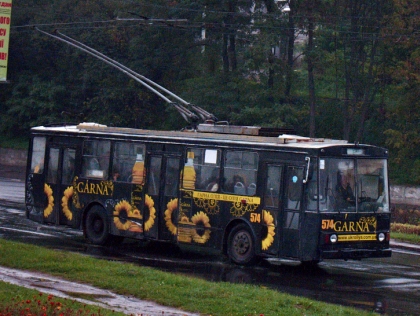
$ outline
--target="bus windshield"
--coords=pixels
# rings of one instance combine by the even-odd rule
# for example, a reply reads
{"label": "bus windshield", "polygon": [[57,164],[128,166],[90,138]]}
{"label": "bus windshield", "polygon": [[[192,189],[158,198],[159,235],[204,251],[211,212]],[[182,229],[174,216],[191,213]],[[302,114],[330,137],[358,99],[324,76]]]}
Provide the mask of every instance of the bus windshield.
{"label": "bus windshield", "polygon": [[389,212],[387,173],[387,164],[385,159],[371,159],[353,158],[349,159],[323,158],[319,162],[319,207],[321,212]]}

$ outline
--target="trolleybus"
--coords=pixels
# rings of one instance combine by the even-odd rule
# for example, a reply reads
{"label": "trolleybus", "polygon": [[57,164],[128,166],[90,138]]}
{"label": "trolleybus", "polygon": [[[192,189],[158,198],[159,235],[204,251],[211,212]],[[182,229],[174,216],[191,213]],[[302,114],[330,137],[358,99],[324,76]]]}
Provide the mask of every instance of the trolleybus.
{"label": "trolleybus", "polygon": [[59,32],[53,34],[38,30],[44,34],[73,46],[116,68],[155,93],[177,109],[192,127],[181,131],[159,131],[107,126],[93,123],[67,124],[33,127],[30,134],[25,195],[27,217],[40,223],[81,228],[89,241],[94,244],[103,245],[127,238],[165,242],[211,250],[227,255],[234,263],[242,265],[252,264],[259,258],[275,258],[314,263],[326,259],[356,259],[390,256],[390,207],[386,149],[370,145],[352,144],[341,140],[316,139],[276,133],[263,128],[219,124],[215,116],[201,108],[187,102],[150,80],[91,48]]}
{"label": "trolleybus", "polygon": [[323,139],[313,139],[285,134],[274,137],[258,136],[260,129],[256,127],[235,127],[200,124],[196,131],[159,131],[113,127],[92,123],[83,123],[76,125],[35,126],[31,131],[26,180],[26,213],[29,218],[44,224],[63,225],[83,229],[84,234],[91,243],[101,245],[125,238],[152,240],[215,250],[241,265],[251,264],[260,257],[288,259],[312,263],[327,259],[356,259],[390,256],[390,211],[386,149],[369,145],[353,144],[343,141]]}

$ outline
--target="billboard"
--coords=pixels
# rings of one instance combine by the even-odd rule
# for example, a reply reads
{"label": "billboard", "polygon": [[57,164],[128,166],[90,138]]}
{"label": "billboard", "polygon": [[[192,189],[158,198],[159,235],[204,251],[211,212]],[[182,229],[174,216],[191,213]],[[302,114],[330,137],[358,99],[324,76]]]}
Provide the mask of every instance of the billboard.
{"label": "billboard", "polygon": [[0,0],[0,82],[5,82],[7,77],[8,52],[9,48],[9,39],[11,16],[12,0]]}

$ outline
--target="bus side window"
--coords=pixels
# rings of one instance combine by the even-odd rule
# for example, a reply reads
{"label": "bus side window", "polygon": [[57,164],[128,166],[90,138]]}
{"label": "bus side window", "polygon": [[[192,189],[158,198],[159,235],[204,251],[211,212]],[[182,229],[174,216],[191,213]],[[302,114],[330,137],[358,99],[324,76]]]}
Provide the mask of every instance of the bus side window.
{"label": "bus side window", "polygon": [[114,181],[124,182],[143,183],[144,170],[141,171],[141,175],[135,173],[135,164],[139,155],[143,158],[143,154],[145,151],[145,145],[131,142],[116,142],[114,146],[113,156],[112,177]]}
{"label": "bus side window", "polygon": [[258,156],[255,152],[226,151],[224,174],[223,191],[227,193],[232,193],[240,195],[247,195],[251,196],[256,194],[257,187],[256,185],[258,166]]}
{"label": "bus side window", "polygon": [[188,189],[197,189],[205,191],[214,192],[219,191],[220,176],[219,178],[220,170],[220,160],[221,155],[220,150],[212,149],[207,149],[196,148],[192,149],[189,149],[187,153],[187,159],[182,173],[183,175],[182,187]]}
{"label": "bus side window", "polygon": [[31,172],[34,173],[43,173],[44,168],[45,152],[46,142],[46,138],[44,137],[34,137],[33,142],[32,150],[31,165]]}
{"label": "bus side window", "polygon": [[82,174],[87,177],[91,178],[100,179],[106,179],[108,174],[110,155],[110,141],[85,141],[83,149],[83,153]]}
{"label": "bus side window", "polygon": [[266,207],[270,207],[277,208],[279,207],[280,201],[281,196],[280,191],[282,180],[282,172],[283,168],[280,166],[268,166],[267,170],[266,185],[264,197],[264,203]]}

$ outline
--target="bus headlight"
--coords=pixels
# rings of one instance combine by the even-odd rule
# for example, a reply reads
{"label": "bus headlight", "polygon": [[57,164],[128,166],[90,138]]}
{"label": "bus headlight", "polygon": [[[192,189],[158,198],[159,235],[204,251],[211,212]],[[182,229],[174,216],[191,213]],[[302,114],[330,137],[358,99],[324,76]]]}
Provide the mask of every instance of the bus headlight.
{"label": "bus headlight", "polygon": [[385,234],[383,233],[379,233],[378,236],[378,240],[381,242],[385,240]]}
{"label": "bus headlight", "polygon": [[332,243],[336,243],[338,239],[337,235],[336,234],[332,234],[330,237],[330,242]]}

